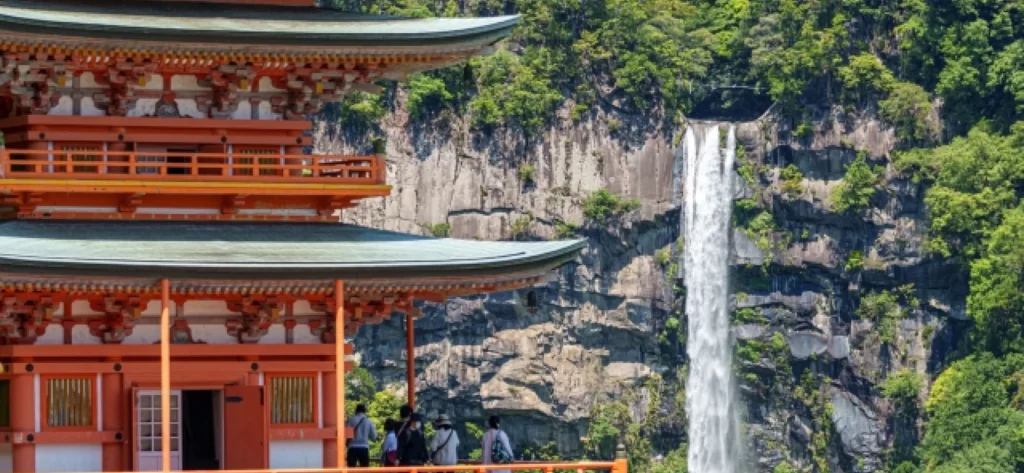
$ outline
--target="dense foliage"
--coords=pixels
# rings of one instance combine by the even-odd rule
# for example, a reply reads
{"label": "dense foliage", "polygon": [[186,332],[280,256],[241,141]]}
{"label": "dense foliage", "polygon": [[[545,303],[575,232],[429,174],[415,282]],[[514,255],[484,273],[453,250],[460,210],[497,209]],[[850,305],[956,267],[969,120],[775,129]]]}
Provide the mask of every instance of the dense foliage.
{"label": "dense foliage", "polygon": [[413,115],[428,116],[447,106],[470,112],[478,126],[517,125],[530,132],[554,118],[555,108],[568,103],[579,118],[601,103],[614,104],[619,111],[654,118],[671,118],[698,108],[726,112],[764,106],[764,99],[779,102],[785,109],[797,112],[804,104],[826,100],[858,106],[880,105],[882,115],[910,142],[923,142],[935,136],[931,96],[944,100],[944,114],[952,130],[965,130],[984,118],[1007,126],[1024,112],[1024,18],[1024,9],[1014,0],[961,0],[954,2],[927,2],[920,0],[593,0],[469,0],[321,0],[324,6],[356,11],[421,17],[520,13],[524,18],[513,39],[514,52],[502,52],[459,67],[411,78],[408,86]]}

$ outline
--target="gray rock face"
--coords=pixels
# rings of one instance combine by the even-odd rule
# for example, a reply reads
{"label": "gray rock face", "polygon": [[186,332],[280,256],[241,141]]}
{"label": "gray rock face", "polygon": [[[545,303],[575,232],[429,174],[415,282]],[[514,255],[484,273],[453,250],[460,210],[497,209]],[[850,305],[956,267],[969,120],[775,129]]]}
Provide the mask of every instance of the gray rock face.
{"label": "gray rock face", "polygon": [[[652,411],[665,426],[654,448],[661,455],[685,440],[685,416],[672,396],[663,396],[660,410],[641,386],[649,377],[675,372],[684,358],[686,345],[663,342],[669,318],[681,319],[684,296],[672,290],[681,283],[653,255],[668,248],[676,258],[682,190],[676,135],[655,131],[611,138],[602,115],[593,121],[562,122],[529,141],[514,130],[477,134],[460,118],[423,125],[408,122],[400,94],[396,112],[386,117],[380,132],[388,138],[387,181],[395,187],[391,197],[365,201],[342,215],[343,221],[395,231],[426,234],[426,224],[449,223],[455,238],[507,240],[526,223],[525,238],[554,239],[560,221],[580,226],[590,245],[576,262],[561,269],[547,286],[424,305],[424,317],[417,322],[416,359],[420,403],[428,415],[444,412],[464,422],[481,423],[488,414],[500,414],[516,446],[555,444],[564,457],[580,456],[593,408],[610,399],[626,400],[634,422],[644,422]],[[733,234],[733,263],[744,296],[735,301],[735,308],[757,308],[765,323],[733,327],[734,339],[772,348],[775,333],[786,334],[786,346],[778,356],[759,352],[760,360],[743,366],[752,376],[738,379],[746,402],[744,418],[754,473],[769,472],[782,461],[811,472],[813,435],[823,426],[792,398],[803,371],[787,371],[787,364],[814,371],[824,400],[831,401],[839,445],[825,452],[834,471],[879,472],[893,437],[887,431],[885,403],[872,388],[897,369],[927,370],[933,356],[930,328],[943,328],[942,320],[964,318],[965,283],[957,268],[921,256],[925,221],[918,188],[892,177],[871,212],[859,217],[830,212],[830,196],[859,148],[880,164],[895,142],[892,131],[874,119],[837,120],[800,144],[790,138],[790,126],[770,114],[757,122],[739,124],[736,134],[748,157],[765,168],[756,185],[738,185],[735,197],[756,199],[775,215],[777,248],[765,251],[738,229]],[[404,381],[404,325],[400,316],[382,325],[363,328],[355,339],[358,359],[385,385],[398,389]],[[880,342],[875,325],[855,314],[863,294],[914,283],[923,309],[911,312],[890,344]],[[585,222],[581,205],[588,194],[601,188],[641,202],[640,211],[605,224]],[[368,152],[370,140],[320,128],[316,149],[323,152]],[[795,163],[805,175],[803,192],[796,198],[781,195],[776,168]],[[531,183],[521,182],[517,170],[527,162],[536,169]],[[864,269],[846,269],[852,251],[865,255]],[[528,309],[523,302],[532,290],[540,307]],[[769,389],[764,379],[790,388]]]}

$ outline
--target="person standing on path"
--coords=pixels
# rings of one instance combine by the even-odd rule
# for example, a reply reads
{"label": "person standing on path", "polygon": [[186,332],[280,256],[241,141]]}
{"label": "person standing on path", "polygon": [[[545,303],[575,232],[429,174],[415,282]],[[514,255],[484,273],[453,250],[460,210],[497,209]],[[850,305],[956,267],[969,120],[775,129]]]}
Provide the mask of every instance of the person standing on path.
{"label": "person standing on path", "polygon": [[[500,419],[496,416],[491,416],[488,421],[489,429],[485,433],[482,440],[482,463],[486,465],[489,464],[505,464],[512,463],[514,456],[508,436],[500,427]],[[510,470],[491,470],[491,473],[510,473]]]}
{"label": "person standing on path", "polygon": [[439,466],[456,465],[458,462],[458,447],[460,443],[458,435],[452,426],[450,419],[442,413],[435,422],[436,432],[431,441],[429,449],[431,453],[431,460],[433,464]]}
{"label": "person standing on path", "polygon": [[408,428],[406,432],[404,444],[400,440],[399,455],[401,466],[421,466],[426,464],[429,460],[425,436],[422,429],[423,414],[415,413],[411,416]]}
{"label": "person standing on path", "polygon": [[366,404],[359,404],[356,408],[356,414],[347,422],[347,426],[353,429],[353,438],[349,441],[347,449],[347,465],[350,467],[369,467],[369,442],[377,439],[377,433],[375,424],[368,418]]}

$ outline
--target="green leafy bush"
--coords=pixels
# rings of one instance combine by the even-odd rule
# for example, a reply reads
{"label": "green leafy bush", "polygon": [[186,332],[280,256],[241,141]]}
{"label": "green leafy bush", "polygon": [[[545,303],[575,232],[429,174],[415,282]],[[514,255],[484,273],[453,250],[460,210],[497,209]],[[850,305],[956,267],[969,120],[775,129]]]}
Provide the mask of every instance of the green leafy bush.
{"label": "green leafy bush", "polygon": [[585,198],[583,202],[583,208],[584,216],[589,220],[599,223],[605,223],[611,218],[632,212],[639,209],[640,203],[638,199],[625,199],[605,189],[601,189],[592,193]]}
{"label": "green leafy bush", "polygon": [[447,223],[437,223],[433,224],[425,224],[424,226],[427,230],[430,233],[434,236],[440,238],[445,238],[450,236],[451,230],[451,225]]}
{"label": "green leafy bush", "polygon": [[538,74],[534,69],[523,64],[520,57],[507,51],[501,51],[496,54],[476,61],[479,66],[479,94],[470,100],[470,108],[473,112],[474,123],[479,126],[494,126],[511,123],[515,123],[528,133],[537,132],[553,115],[554,109],[563,99],[562,95],[552,87],[548,78]]}
{"label": "green leafy bush", "polygon": [[848,166],[841,182],[836,186],[831,197],[832,209],[838,213],[861,213],[869,207],[871,200],[876,193],[879,182],[879,174],[867,164],[863,155],[859,155],[857,159]]}
{"label": "green leafy bush", "polygon": [[447,86],[443,80],[435,75],[425,74],[418,74],[411,77],[408,82],[408,109],[414,116],[419,117],[431,115],[443,106],[454,99],[454,94],[448,90]]}
{"label": "green leafy bush", "polygon": [[861,299],[857,314],[860,318],[870,320],[875,323],[875,330],[882,341],[889,344],[894,343],[899,322],[905,317],[906,313],[900,304],[898,296],[890,291],[872,292]]}
{"label": "green leafy bush", "polygon": [[803,187],[802,183],[804,176],[798,167],[792,164],[780,169],[781,189],[783,194],[791,198],[799,197],[803,192]]}
{"label": "green leafy bush", "polygon": [[533,228],[534,218],[532,214],[528,213],[519,217],[510,225],[509,232],[513,240],[523,240],[528,238],[532,234]]}
{"label": "green leafy bush", "polygon": [[520,181],[524,184],[530,184],[534,182],[536,171],[535,167],[529,163],[523,163],[518,170],[518,176]]}
{"label": "green leafy bush", "polygon": [[938,132],[930,121],[933,108],[927,92],[919,85],[907,82],[898,82],[893,88],[888,98],[879,102],[881,116],[890,123],[894,125],[897,136],[901,139],[911,143],[932,140]]}
{"label": "green leafy bush", "polygon": [[864,266],[864,257],[862,252],[858,250],[853,250],[850,254],[845,265],[845,271],[852,273],[862,270]]}
{"label": "green leafy bush", "polygon": [[888,399],[893,401],[898,405],[906,405],[913,404],[916,400],[923,386],[923,376],[919,373],[910,369],[902,369],[889,375],[883,383],[881,387],[882,394]]}

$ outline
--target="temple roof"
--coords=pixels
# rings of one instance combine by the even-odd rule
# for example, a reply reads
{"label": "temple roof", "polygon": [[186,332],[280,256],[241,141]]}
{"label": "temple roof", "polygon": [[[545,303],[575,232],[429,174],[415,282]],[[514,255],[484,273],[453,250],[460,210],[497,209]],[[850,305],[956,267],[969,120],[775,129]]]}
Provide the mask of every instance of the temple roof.
{"label": "temple roof", "polygon": [[112,38],[151,41],[180,41],[188,43],[209,42],[248,45],[254,41],[264,45],[303,45],[356,46],[360,45],[415,46],[442,43],[489,43],[506,36],[519,20],[518,15],[487,18],[437,18],[411,19],[387,16],[352,14],[326,9],[248,5],[133,1],[127,2],[94,1],[84,2],[70,2],[59,0],[0,0],[0,30],[88,39]]}
{"label": "temple roof", "polygon": [[396,279],[540,274],[572,260],[586,244],[583,240],[540,242],[498,242],[432,238],[377,230],[345,224],[223,223],[148,222],[140,221],[54,221],[14,220],[0,223],[0,272],[32,274],[187,278],[194,279],[238,278],[257,279]]}

